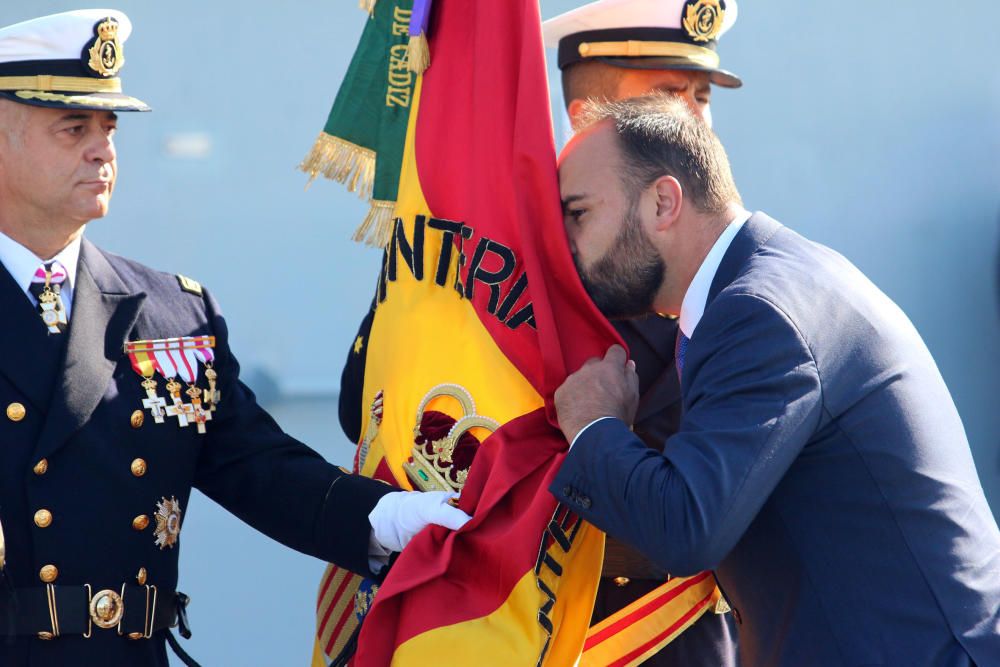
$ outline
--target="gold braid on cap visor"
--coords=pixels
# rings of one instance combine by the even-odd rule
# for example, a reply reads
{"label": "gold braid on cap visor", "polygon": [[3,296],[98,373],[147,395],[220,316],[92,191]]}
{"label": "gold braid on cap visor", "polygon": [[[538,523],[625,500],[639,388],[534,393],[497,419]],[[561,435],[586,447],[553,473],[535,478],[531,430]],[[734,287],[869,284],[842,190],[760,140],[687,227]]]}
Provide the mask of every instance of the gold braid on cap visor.
{"label": "gold braid on cap visor", "polygon": [[720,60],[718,53],[708,48],[674,42],[640,41],[631,40],[614,42],[582,42],[578,48],[580,56],[585,58],[602,57],[680,57],[688,60],[695,64],[714,69],[719,66]]}
{"label": "gold braid on cap visor", "polygon": [[0,76],[0,90],[11,91],[31,90],[36,91],[54,91],[92,93],[120,93],[122,89],[120,79],[95,79],[84,77],[40,75],[33,76]]}

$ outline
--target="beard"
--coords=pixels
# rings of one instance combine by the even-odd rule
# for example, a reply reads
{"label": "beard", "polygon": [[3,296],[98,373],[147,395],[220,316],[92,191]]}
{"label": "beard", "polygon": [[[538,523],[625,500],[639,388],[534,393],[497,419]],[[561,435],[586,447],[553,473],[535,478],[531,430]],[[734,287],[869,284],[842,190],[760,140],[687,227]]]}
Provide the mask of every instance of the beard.
{"label": "beard", "polygon": [[584,268],[579,258],[574,254],[573,259],[586,291],[600,311],[609,319],[629,319],[642,317],[653,311],[654,300],[664,281],[666,265],[643,231],[634,207],[624,217],[622,229],[609,250],[588,269]]}

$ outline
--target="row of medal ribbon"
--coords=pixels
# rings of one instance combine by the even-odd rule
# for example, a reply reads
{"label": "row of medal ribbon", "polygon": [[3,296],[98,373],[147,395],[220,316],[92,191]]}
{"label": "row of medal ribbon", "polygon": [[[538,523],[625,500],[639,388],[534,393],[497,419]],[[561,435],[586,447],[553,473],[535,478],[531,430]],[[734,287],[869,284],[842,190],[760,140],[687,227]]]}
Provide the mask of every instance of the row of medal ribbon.
{"label": "row of medal ribbon", "polygon": [[[218,376],[213,367],[215,336],[189,336],[164,339],[132,341],[125,344],[124,350],[137,374],[143,378],[142,385],[146,392],[146,398],[142,400],[143,407],[148,410],[156,423],[164,423],[166,417],[175,417],[182,428],[194,423],[199,433],[206,433],[206,426],[221,399],[221,395],[217,387]],[[169,401],[157,393],[157,374],[166,381],[165,387]],[[197,386],[199,369],[202,365],[208,385],[207,391]],[[189,402],[183,401],[182,392],[189,398]],[[180,381],[187,385],[186,391]]]}

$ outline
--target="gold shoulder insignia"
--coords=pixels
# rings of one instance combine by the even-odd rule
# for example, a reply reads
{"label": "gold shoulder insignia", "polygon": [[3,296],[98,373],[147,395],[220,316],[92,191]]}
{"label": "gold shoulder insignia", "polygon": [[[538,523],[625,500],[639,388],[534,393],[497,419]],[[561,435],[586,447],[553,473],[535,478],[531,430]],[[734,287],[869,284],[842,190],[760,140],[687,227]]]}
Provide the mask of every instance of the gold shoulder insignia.
{"label": "gold shoulder insignia", "polygon": [[203,296],[203,290],[200,283],[190,278],[180,274],[177,274],[178,281],[182,290],[199,296]]}

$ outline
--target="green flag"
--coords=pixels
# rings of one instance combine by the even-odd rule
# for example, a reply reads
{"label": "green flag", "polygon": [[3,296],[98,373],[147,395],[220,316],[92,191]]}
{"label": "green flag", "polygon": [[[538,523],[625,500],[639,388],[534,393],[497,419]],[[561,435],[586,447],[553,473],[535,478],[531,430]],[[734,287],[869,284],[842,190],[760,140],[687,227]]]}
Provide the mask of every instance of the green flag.
{"label": "green flag", "polygon": [[417,75],[410,71],[408,63],[409,28],[414,0],[379,0],[373,7],[359,44],[337,95],[325,126],[300,168],[310,175],[310,182],[320,174],[346,185],[350,191],[369,201],[372,207],[353,238],[382,248],[388,243],[396,200],[407,128]]}

